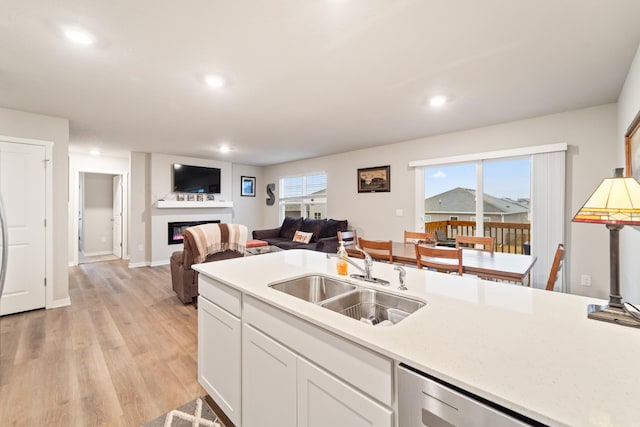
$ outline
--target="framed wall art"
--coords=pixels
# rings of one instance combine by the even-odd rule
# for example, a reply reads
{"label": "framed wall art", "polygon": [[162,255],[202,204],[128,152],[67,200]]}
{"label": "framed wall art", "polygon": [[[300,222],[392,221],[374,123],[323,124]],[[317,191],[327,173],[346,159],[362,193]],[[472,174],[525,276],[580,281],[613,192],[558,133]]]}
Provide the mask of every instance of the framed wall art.
{"label": "framed wall art", "polygon": [[358,193],[379,192],[390,192],[390,166],[381,166],[377,167],[363,168],[357,170],[357,177]]}
{"label": "framed wall art", "polygon": [[241,176],[241,196],[250,197],[255,197],[256,181],[256,177],[245,176]]}
{"label": "framed wall art", "polygon": [[636,180],[640,182],[640,110],[629,126],[625,135],[625,147],[626,167],[625,176],[633,176]]}

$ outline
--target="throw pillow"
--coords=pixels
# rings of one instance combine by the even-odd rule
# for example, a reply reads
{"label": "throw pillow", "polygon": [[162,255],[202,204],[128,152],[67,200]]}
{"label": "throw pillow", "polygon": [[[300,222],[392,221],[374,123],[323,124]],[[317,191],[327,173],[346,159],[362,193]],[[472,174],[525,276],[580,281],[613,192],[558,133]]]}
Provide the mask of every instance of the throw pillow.
{"label": "throw pillow", "polygon": [[294,235],[293,240],[295,242],[307,244],[309,243],[313,235],[313,233],[309,232],[296,231]]}

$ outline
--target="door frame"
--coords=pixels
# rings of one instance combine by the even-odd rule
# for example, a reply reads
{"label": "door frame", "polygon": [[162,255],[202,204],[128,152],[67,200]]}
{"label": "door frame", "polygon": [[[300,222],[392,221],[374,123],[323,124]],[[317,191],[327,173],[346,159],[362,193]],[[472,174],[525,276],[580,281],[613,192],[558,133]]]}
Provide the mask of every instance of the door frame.
{"label": "door frame", "polygon": [[74,168],[71,172],[70,192],[71,204],[70,210],[71,214],[69,219],[71,223],[70,228],[72,230],[73,252],[72,260],[69,262],[69,266],[77,266],[79,263],[78,253],[79,225],[78,211],[79,207],[79,191],[80,173],[89,173],[111,175],[120,175],[122,179],[122,259],[128,259],[129,252],[128,247],[128,181],[129,173],[116,169],[103,169],[88,167],[83,167],[79,168]]}
{"label": "door frame", "polygon": [[45,291],[45,309],[54,308],[67,304],[60,301],[55,302],[53,293],[55,288],[53,270],[53,229],[55,225],[53,221],[53,149],[54,143],[50,141],[25,138],[4,136],[0,134],[0,141],[20,144],[41,146],[45,148],[45,217],[44,219],[46,224],[45,231],[45,278],[46,282]]}

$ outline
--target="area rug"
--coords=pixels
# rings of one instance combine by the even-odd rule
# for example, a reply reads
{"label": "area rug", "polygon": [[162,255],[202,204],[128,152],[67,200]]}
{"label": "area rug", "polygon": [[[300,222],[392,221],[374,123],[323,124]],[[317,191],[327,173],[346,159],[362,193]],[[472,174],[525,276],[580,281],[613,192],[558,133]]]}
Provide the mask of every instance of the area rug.
{"label": "area rug", "polygon": [[143,425],[143,427],[225,427],[219,422],[217,417],[211,409],[202,398],[198,398],[157,418]]}

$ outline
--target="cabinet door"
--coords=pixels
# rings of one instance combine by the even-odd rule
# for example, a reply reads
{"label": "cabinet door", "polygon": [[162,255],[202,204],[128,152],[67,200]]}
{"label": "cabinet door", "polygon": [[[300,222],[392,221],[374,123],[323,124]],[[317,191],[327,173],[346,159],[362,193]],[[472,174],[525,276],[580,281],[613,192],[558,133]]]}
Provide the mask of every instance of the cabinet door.
{"label": "cabinet door", "polygon": [[242,415],[243,427],[270,427],[296,427],[296,355],[269,337],[250,326],[246,324],[243,326],[242,395],[243,402]]}
{"label": "cabinet door", "polygon": [[367,427],[378,426],[390,427],[392,423],[392,412],[388,409],[319,368],[303,359],[299,358],[297,363],[298,371],[298,427],[321,427],[332,426]]}
{"label": "cabinet door", "polygon": [[199,297],[198,302],[198,378],[201,385],[220,407],[236,426],[240,426],[241,370],[241,320],[204,298]]}

